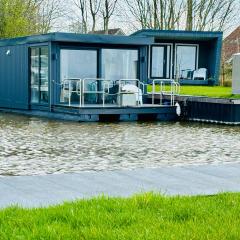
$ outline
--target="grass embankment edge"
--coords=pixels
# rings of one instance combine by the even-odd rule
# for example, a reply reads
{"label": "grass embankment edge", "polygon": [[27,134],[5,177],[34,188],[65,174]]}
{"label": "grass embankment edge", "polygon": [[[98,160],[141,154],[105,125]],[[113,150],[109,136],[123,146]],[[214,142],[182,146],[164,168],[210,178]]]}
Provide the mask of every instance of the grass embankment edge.
{"label": "grass embankment edge", "polygon": [[[238,94],[236,95],[232,94],[232,89],[231,87],[213,86],[181,86],[180,89],[180,95],[199,96],[201,96],[213,98],[219,98],[236,99],[240,99],[240,95]],[[153,86],[149,85],[148,90],[150,92],[152,91],[152,87]],[[158,90],[161,88],[158,86],[156,86],[156,90]],[[168,86],[166,86],[166,90],[168,90],[171,88]]]}
{"label": "grass embankment edge", "polygon": [[148,193],[134,196],[130,198],[114,198],[102,197],[65,203],[61,205],[46,208],[26,209],[15,207],[0,210],[0,232],[1,240],[8,239],[92,239],[129,239],[133,240],[138,239],[240,239],[240,194],[234,193],[227,193],[211,196],[179,197],[181,196],[169,197],[152,193]]}

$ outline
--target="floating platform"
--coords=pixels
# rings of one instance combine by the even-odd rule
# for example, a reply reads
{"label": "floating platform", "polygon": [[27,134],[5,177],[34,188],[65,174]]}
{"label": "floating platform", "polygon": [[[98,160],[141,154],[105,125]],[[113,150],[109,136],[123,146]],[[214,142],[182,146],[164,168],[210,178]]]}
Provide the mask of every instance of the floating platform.
{"label": "floating platform", "polygon": [[[240,125],[240,99],[230,99],[218,98],[200,97],[194,96],[180,95],[175,97],[175,101],[179,103],[181,107],[181,119],[184,120],[204,122],[235,125]],[[164,94],[163,101],[169,101],[170,96]],[[155,101],[156,103],[160,101],[160,96],[155,94]],[[149,95],[149,100],[150,102],[153,96]]]}
{"label": "floating platform", "polygon": [[92,122],[131,121],[175,121],[178,117],[176,113],[176,106],[164,106],[148,104],[141,105],[143,106],[129,107],[110,106],[100,107],[97,105],[86,106],[79,109],[79,106],[74,106],[60,105],[52,106],[51,112],[47,112],[46,109],[39,110],[39,108],[34,109],[33,107],[29,110],[23,110],[5,109],[1,108],[0,110],[6,112],[28,115],[29,116],[44,117],[54,119],[66,120],[82,122]]}

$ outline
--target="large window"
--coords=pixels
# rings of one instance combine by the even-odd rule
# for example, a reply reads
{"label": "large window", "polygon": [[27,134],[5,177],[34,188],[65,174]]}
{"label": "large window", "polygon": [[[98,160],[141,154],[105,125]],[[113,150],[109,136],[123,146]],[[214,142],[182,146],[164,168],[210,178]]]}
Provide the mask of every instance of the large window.
{"label": "large window", "polygon": [[[64,104],[70,102],[73,104],[79,104],[80,100],[80,96],[79,94],[80,88],[79,83],[79,79],[85,79],[84,84],[84,91],[97,91],[95,80],[97,76],[98,69],[97,68],[98,64],[97,63],[98,54],[97,50],[73,49],[62,49],[60,56],[60,75],[61,87],[59,101]],[[84,95],[85,103],[96,103],[98,99],[97,98],[97,94],[88,93]],[[85,80],[88,79],[90,78],[90,80]]]}
{"label": "large window", "polygon": [[95,50],[78,50],[62,49],[61,52],[61,82],[65,79],[74,78],[82,78],[80,79],[89,78],[96,78],[97,76],[97,51]]}
{"label": "large window", "polygon": [[176,45],[176,61],[175,72],[176,76],[185,79],[191,79],[192,77],[192,72],[197,69],[198,59],[198,45]]}
{"label": "large window", "polygon": [[30,49],[30,57],[31,65],[30,63],[31,69],[31,103],[48,103],[49,94],[48,67],[48,48],[47,46],[45,47],[35,47]]}
{"label": "large window", "polygon": [[[98,49],[100,50],[92,49],[61,49],[60,54],[60,83],[57,91],[59,95],[58,99],[61,104],[72,104],[79,105],[81,99],[86,104],[97,104],[103,101],[102,97],[102,93],[104,86],[101,81],[95,80],[99,77],[109,80],[132,79],[138,79],[138,64],[139,54],[138,50],[128,49]],[[116,89],[115,83],[111,83],[114,85],[111,90],[115,93]],[[79,93],[84,87],[84,97]],[[111,102],[112,100],[110,96],[109,99],[105,99],[105,102]],[[84,85],[80,85],[79,79],[86,79],[81,83]],[[102,54],[100,59],[98,53]]]}
{"label": "large window", "polygon": [[130,79],[137,79],[138,77],[138,50],[120,49],[103,49],[102,52],[102,74],[103,78],[111,80]]}
{"label": "large window", "polygon": [[171,46],[169,45],[160,45],[156,46],[152,46],[151,49],[151,68],[150,77],[153,78],[162,78],[160,79],[166,78],[166,79],[170,78],[171,74]]}

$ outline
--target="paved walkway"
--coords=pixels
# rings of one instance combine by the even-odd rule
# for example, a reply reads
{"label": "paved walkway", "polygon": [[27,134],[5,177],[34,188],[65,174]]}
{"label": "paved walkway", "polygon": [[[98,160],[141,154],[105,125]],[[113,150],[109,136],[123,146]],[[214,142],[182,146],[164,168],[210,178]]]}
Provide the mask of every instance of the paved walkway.
{"label": "paved walkway", "polygon": [[209,195],[227,191],[240,192],[240,164],[228,164],[215,166],[210,165],[202,166],[180,167],[171,167],[155,169],[141,169],[130,171],[96,172],[84,172],[76,174],[64,174],[58,175],[36,176],[4,177],[0,177],[0,206],[1,208],[17,204],[24,207],[36,207],[52,205],[81,198],[87,198],[104,194],[110,196],[119,196],[123,197],[130,196],[135,193],[150,191],[160,192],[169,195]]}

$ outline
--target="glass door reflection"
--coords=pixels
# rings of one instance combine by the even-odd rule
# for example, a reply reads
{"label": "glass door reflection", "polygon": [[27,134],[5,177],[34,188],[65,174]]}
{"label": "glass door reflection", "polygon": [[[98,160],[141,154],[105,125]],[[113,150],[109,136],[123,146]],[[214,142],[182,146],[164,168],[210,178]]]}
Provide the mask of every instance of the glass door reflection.
{"label": "glass door reflection", "polygon": [[[98,54],[97,50],[69,49],[61,49],[60,58],[60,73],[61,85],[62,87],[60,93],[60,103],[65,104],[70,102],[74,105],[80,105],[80,99],[81,95],[80,90],[80,79],[90,78],[94,79],[85,84],[84,89],[86,91],[91,89],[91,90],[95,89],[94,81],[97,77],[97,60]],[[84,97],[86,103],[97,103],[97,98],[96,94],[85,94]]]}

